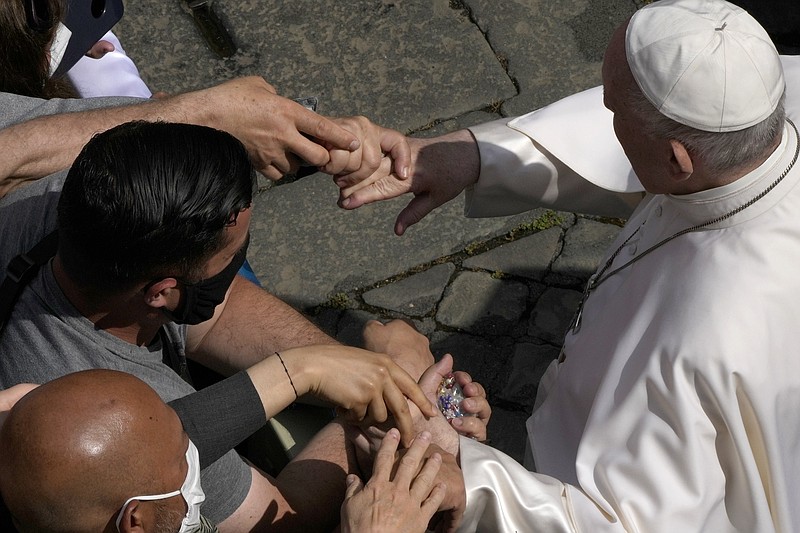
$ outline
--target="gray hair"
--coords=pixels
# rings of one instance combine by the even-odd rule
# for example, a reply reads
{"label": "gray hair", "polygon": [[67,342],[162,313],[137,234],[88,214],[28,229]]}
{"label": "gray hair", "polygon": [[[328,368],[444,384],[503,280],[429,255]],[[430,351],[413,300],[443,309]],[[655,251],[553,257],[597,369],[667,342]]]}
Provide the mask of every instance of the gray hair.
{"label": "gray hair", "polygon": [[742,130],[729,132],[708,132],[681,124],[660,113],[641,92],[635,84],[628,93],[626,102],[629,107],[644,123],[645,134],[662,139],[677,140],[686,147],[689,152],[702,160],[711,174],[718,175],[737,170],[758,161],[773,144],[781,133],[785,122],[785,91],[775,110],[770,116],[758,123]]}

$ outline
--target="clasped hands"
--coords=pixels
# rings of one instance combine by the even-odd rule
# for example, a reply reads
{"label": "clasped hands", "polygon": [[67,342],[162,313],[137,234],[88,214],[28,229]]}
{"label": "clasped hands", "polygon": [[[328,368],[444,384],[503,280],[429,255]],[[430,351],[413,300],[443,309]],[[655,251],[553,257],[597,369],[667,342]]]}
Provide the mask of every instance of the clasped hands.
{"label": "clasped hands", "polygon": [[236,136],[245,146],[256,168],[269,179],[279,180],[286,174],[296,171],[301,161],[332,175],[345,175],[359,181],[372,175],[381,165],[385,155],[391,156],[397,175],[407,174],[410,160],[409,146],[404,135],[396,131],[380,127],[363,117],[330,118],[309,110],[293,100],[280,96],[275,88],[260,77],[252,76],[231,80],[191,95],[178,95],[174,99],[191,98],[195,109],[198,104],[209,114],[207,122]]}
{"label": "clasped hands", "polygon": [[[350,527],[359,531],[424,531],[426,526],[450,533],[458,527],[466,505],[466,497],[463,478],[458,462],[458,433],[481,441],[486,439],[486,428],[491,412],[484,388],[463,371],[454,373],[466,396],[462,408],[472,416],[447,421],[441,413],[427,418],[409,401],[415,431],[419,432],[411,446],[400,452],[397,460],[386,458],[386,448],[397,449],[395,429],[385,430],[386,424],[381,427],[349,427],[347,433],[356,450],[360,468],[367,482],[367,491],[361,481],[349,480],[346,500],[343,507],[343,529]],[[448,354],[435,364],[426,338],[400,319],[384,324],[373,320],[364,328],[365,348],[387,354],[413,377],[418,377],[420,387],[429,399],[434,403],[439,383],[452,370],[453,360]],[[387,473],[387,463],[396,466],[394,477]],[[393,509],[388,508],[387,501],[393,502]],[[419,471],[423,459],[427,460]],[[354,528],[359,523],[362,529]]]}

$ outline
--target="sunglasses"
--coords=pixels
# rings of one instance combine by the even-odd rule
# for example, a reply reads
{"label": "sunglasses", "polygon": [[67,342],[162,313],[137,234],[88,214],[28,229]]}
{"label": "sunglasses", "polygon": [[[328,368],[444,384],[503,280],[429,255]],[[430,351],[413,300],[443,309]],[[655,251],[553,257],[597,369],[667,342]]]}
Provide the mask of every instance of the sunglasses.
{"label": "sunglasses", "polygon": [[50,10],[48,0],[23,0],[25,4],[27,23],[32,30],[43,33],[48,31],[53,27],[54,23],[52,19],[52,14]]}

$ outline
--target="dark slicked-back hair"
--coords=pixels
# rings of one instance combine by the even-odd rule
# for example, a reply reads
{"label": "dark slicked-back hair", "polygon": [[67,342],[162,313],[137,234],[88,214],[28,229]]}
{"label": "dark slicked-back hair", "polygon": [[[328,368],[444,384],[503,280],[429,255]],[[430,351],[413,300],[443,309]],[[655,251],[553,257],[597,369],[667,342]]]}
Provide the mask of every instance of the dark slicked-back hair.
{"label": "dark slicked-back hair", "polygon": [[172,276],[194,281],[201,278],[204,264],[226,244],[224,228],[235,223],[238,213],[251,204],[255,182],[255,174],[246,150],[240,142],[230,134],[203,126],[164,123],[130,122],[96,135],[82,150],[66,178],[58,205],[59,255],[66,273],[81,287],[103,291],[121,291],[139,283]]}

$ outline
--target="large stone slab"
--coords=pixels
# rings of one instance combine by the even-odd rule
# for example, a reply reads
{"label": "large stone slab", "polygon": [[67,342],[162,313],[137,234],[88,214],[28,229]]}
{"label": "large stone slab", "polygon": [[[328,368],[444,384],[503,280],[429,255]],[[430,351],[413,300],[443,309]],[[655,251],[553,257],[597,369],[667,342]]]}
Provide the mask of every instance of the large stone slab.
{"label": "large stone slab", "polygon": [[531,412],[533,408],[539,383],[549,365],[558,355],[559,349],[551,345],[523,342],[515,345],[513,354],[509,363],[511,367],[508,382],[498,397],[504,401],[524,406],[526,412]]}
{"label": "large stone slab", "polygon": [[503,115],[513,116],[533,110],[573,93],[601,83],[600,70],[604,51],[614,29],[631,15],[636,7],[632,1],[616,0],[571,0],[555,2],[547,0],[507,0],[499,4],[492,0],[463,0],[497,55],[506,66],[508,73],[518,88],[519,94],[502,104]]}
{"label": "large stone slab", "polygon": [[466,271],[459,274],[447,289],[436,316],[437,321],[448,326],[478,334],[496,335],[505,333],[512,330],[524,312],[528,296],[528,289],[525,284],[515,281],[500,280],[484,273]]}
{"label": "large stone slab", "polygon": [[365,303],[374,306],[404,314],[413,317],[421,317],[430,314],[438,302],[455,269],[454,265],[450,263],[436,265],[427,270],[382,287],[365,292],[362,296]]}
{"label": "large stone slab", "polygon": [[232,58],[220,59],[209,50],[188,14],[181,9],[179,0],[138,0],[126,4],[126,13],[117,28],[127,52],[137,61],[144,79],[155,89],[172,93],[209,85],[217,81],[250,74],[262,75],[283,94],[292,97],[318,95],[322,113],[336,115],[364,114],[398,129],[417,128],[438,118],[449,118],[516,95],[516,90],[478,28],[461,11],[450,8],[448,0],[422,0],[398,2],[387,0],[352,0],[345,2],[234,0],[217,0],[214,5],[240,49]]}
{"label": "large stone slab", "polygon": [[566,276],[568,278],[586,279],[594,272],[606,251],[621,230],[619,226],[589,219],[579,218],[576,224],[567,231],[562,252],[552,265],[553,279]]}
{"label": "large stone slab", "polygon": [[526,237],[504,244],[477,256],[468,259],[463,262],[463,266],[467,268],[478,268],[490,271],[538,280],[543,278],[560,249],[560,242],[562,231],[561,227],[553,227]]}
{"label": "large stone slab", "polygon": [[580,291],[558,288],[547,288],[540,297],[531,313],[528,326],[528,334],[549,343],[559,346],[563,343],[564,336],[570,324],[579,303],[582,294]]}
{"label": "large stone slab", "polygon": [[273,187],[258,196],[254,206],[249,254],[251,265],[270,291],[296,306],[304,308],[315,306],[326,301],[337,291],[363,287],[408,271],[417,266],[462,250],[468,243],[492,238],[527,220],[526,215],[505,218],[467,219],[463,217],[463,199],[458,198],[433,213],[414,226],[402,237],[394,236],[393,229],[395,216],[410,198],[403,198],[364,207],[354,211],[345,211],[336,206],[337,189],[328,178],[315,175],[281,187]]}

